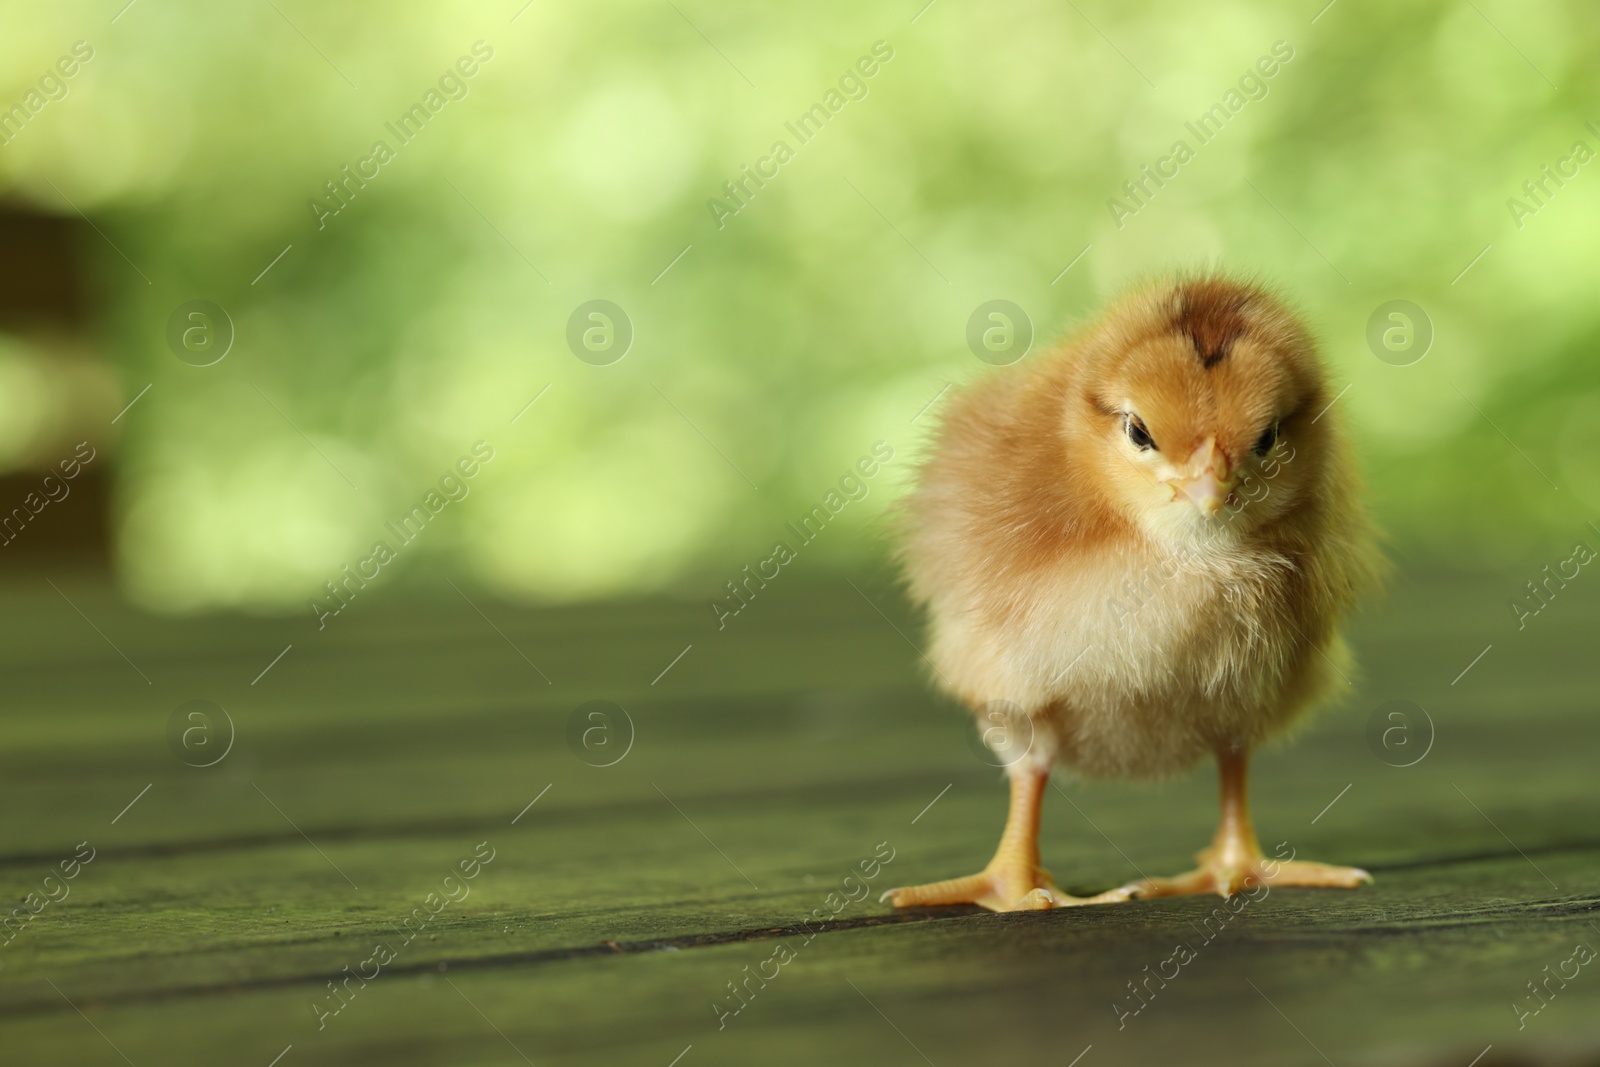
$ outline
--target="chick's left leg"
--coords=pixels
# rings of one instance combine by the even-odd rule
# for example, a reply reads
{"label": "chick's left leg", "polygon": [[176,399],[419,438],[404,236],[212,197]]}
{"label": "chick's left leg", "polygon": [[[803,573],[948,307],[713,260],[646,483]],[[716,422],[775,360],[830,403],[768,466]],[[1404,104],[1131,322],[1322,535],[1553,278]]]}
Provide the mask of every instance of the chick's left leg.
{"label": "chick's left leg", "polygon": [[1057,889],[1049,873],[1039,866],[1038,834],[1041,802],[1049,775],[1048,771],[1013,768],[1010,773],[1011,797],[1008,816],[999,847],[990,862],[977,874],[918,886],[890,889],[881,898],[898,907],[961,904],[976,904],[993,911],[1038,910],[1061,906],[1111,902],[1129,899],[1131,891],[1126,887],[1088,898],[1075,898]]}
{"label": "chick's left leg", "polygon": [[1218,754],[1221,789],[1221,818],[1211,846],[1197,855],[1198,869],[1170,878],[1146,878],[1123,887],[1139,898],[1209,893],[1228,897],[1253,885],[1352,888],[1372,880],[1371,875],[1362,869],[1280,858],[1269,859],[1262,854],[1250,815],[1247,790],[1247,754],[1226,752]]}

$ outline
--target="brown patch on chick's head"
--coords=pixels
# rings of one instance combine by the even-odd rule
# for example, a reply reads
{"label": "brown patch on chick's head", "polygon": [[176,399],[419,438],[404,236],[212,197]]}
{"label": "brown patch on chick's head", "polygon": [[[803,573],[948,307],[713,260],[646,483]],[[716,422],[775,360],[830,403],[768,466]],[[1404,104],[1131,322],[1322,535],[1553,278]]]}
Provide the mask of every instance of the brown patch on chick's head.
{"label": "brown patch on chick's head", "polygon": [[1212,368],[1227,355],[1232,345],[1246,330],[1248,325],[1245,312],[1252,296],[1249,290],[1216,278],[1207,278],[1183,285],[1177,291],[1177,309],[1173,319],[1173,329],[1190,339],[1197,355],[1206,369]]}

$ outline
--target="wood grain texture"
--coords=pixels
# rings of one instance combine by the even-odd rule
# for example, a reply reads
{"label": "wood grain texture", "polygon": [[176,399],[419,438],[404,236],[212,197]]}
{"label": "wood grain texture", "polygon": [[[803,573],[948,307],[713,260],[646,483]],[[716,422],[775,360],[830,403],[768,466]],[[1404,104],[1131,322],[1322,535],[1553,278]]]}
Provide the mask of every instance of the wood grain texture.
{"label": "wood grain texture", "polygon": [[[1223,923],[1215,900],[1183,899],[1004,917],[959,908],[895,914],[875,900],[881,889],[973,870],[990,852],[1003,815],[1004,785],[967,745],[968,718],[921,684],[916,629],[884,582],[858,581],[888,620],[847,584],[778,584],[719,633],[706,606],[663,601],[532,611],[468,590],[493,625],[449,588],[374,595],[321,632],[297,620],[148,618],[93,579],[65,575],[1,592],[4,745],[0,747],[0,896],[17,906],[83,840],[97,856],[0,951],[0,1042],[9,1063],[270,1064],[354,1063],[659,1064],[761,1063],[978,1064],[1020,1061],[1106,1063],[1399,1064],[1488,1064],[1600,1062],[1600,965],[1586,965],[1519,1031],[1513,1006],[1582,942],[1600,949],[1600,731],[1595,720],[1597,599],[1575,589],[1519,634],[1503,600],[1516,579],[1406,578],[1354,635],[1365,670],[1346,703],[1259,761],[1255,793],[1263,842],[1290,841],[1301,857],[1367,866],[1378,882],[1356,893],[1277,890]],[[1209,837],[1215,806],[1209,772],[1158,787],[1057,782],[1046,802],[1043,857],[1063,887],[1081,892],[1180,869]],[[234,749],[214,768],[189,768],[167,746],[167,719],[178,703],[201,697],[225,706],[237,726]],[[1368,713],[1394,696],[1422,704],[1437,727],[1432,751],[1412,768],[1386,766],[1366,743]],[[633,716],[634,747],[615,767],[588,767],[567,748],[567,717],[589,699],[615,700]],[[409,944],[395,928],[483,840],[496,855]],[[395,955],[321,1030],[312,1004],[382,941]],[[894,857],[829,924],[800,926],[883,841]],[[1182,941],[1196,957],[1120,1027],[1116,1005]],[[719,1030],[715,1002],[734,1008],[727,986],[764,967],[773,974]]]}

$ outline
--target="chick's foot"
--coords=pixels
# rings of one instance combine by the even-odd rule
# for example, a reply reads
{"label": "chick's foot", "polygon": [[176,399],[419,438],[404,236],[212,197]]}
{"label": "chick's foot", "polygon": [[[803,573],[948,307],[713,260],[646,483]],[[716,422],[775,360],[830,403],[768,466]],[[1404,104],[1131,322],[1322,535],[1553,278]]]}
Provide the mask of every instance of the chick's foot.
{"label": "chick's foot", "polygon": [[1011,800],[1005,830],[993,859],[978,874],[918,886],[890,889],[881,898],[897,907],[972,904],[999,912],[1116,902],[1130,899],[1131,893],[1127,886],[1087,898],[1074,897],[1057,889],[1049,873],[1039,865],[1038,835],[1040,806],[1048,775],[1047,770],[1015,768],[1010,772]]}
{"label": "chick's foot", "polygon": [[1145,878],[1122,887],[1138,898],[1214,893],[1225,898],[1263,884],[1271,888],[1290,886],[1311,887],[1354,888],[1373,879],[1365,870],[1292,859],[1264,857],[1251,821],[1247,796],[1247,757],[1243,752],[1219,752],[1221,795],[1221,818],[1211,846],[1197,855],[1198,869],[1170,878]]}
{"label": "chick's foot", "polygon": [[1214,893],[1225,898],[1264,884],[1271,888],[1292,886],[1354,889],[1373,878],[1366,870],[1298,860],[1280,861],[1257,858],[1250,862],[1212,861],[1204,852],[1199,858],[1201,866],[1194,870],[1174,877],[1141,879],[1122,887],[1136,899]]}
{"label": "chick's foot", "polygon": [[1056,907],[1118,902],[1130,899],[1132,892],[1128,886],[1086,898],[1074,897],[1058,889],[1046,870],[1025,862],[1007,861],[998,855],[983,871],[973,875],[923,885],[890,889],[881,898],[896,907],[973,904],[998,912],[1046,909]]}

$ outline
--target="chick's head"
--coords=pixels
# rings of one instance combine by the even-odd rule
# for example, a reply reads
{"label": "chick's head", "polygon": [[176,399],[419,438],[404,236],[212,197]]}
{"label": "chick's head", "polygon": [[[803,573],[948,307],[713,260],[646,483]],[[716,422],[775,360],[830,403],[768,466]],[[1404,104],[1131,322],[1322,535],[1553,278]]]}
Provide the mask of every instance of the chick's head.
{"label": "chick's head", "polygon": [[1101,490],[1112,504],[1149,535],[1166,543],[1191,544],[1233,537],[1271,522],[1316,494],[1331,456],[1330,420],[1319,418],[1328,401],[1323,375],[1307,331],[1277,299],[1256,286],[1210,276],[1136,294],[1112,310],[1086,345],[1082,395],[1068,408],[1069,431],[1078,452],[1098,468]]}

